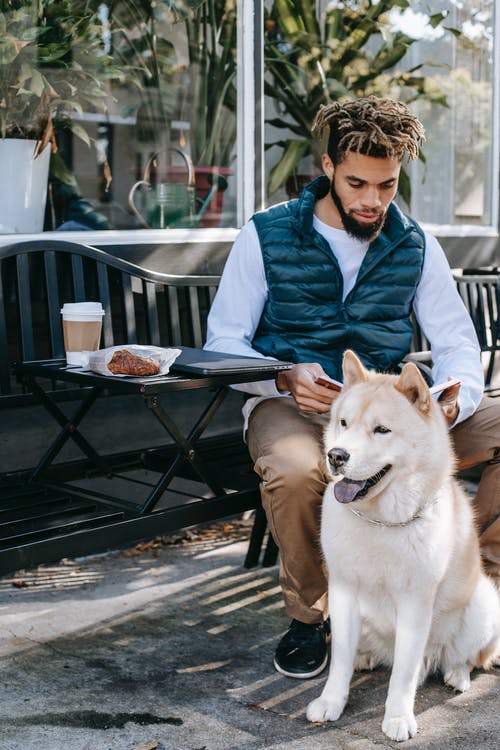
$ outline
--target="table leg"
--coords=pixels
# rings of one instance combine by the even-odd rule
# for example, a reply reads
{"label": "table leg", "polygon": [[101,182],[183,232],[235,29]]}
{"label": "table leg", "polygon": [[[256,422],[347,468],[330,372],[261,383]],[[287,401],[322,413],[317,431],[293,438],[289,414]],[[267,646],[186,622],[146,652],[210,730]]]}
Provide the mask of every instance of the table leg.
{"label": "table leg", "polygon": [[109,467],[77,429],[81,421],[101,393],[101,389],[93,388],[80,404],[72,418],[66,416],[35,380],[27,379],[30,388],[44,407],[63,428],[33,471],[29,481],[36,481],[40,475],[52,462],[69,439],[72,438],[85,455],[106,474],[109,473]]}
{"label": "table leg", "polygon": [[141,513],[147,513],[153,509],[166,488],[175,475],[175,471],[181,460],[186,459],[192,465],[196,472],[216,496],[227,494],[224,488],[210,477],[209,472],[196,453],[195,444],[209,423],[228,393],[228,389],[224,386],[217,389],[214,396],[188,435],[184,437],[175,423],[162,407],[158,395],[146,398],[147,405],[173,439],[179,450],[142,507]]}

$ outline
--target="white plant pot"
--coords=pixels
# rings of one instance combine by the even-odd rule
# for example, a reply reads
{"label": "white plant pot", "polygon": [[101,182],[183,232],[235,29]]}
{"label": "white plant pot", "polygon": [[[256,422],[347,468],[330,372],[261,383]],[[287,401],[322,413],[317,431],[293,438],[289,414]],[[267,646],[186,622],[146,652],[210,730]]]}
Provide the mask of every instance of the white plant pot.
{"label": "white plant pot", "polygon": [[4,183],[0,190],[0,233],[37,233],[43,231],[50,153],[50,144],[46,146],[43,152],[34,160],[36,141],[23,139],[0,139],[0,184]]}

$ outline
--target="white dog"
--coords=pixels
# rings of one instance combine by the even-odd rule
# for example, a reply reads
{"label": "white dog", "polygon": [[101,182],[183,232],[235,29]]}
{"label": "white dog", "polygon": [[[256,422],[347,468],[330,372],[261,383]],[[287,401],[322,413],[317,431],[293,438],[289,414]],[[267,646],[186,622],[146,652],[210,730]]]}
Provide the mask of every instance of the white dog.
{"label": "white dog", "polygon": [[344,388],[332,407],[331,418],[325,433],[325,448],[333,477],[324,496],[321,530],[321,541],[329,575],[329,605],[332,617],[332,657],[329,675],[321,696],[309,704],[306,717],[313,722],[339,719],[346,705],[353,669],[372,668],[380,663],[392,667],[382,729],[389,738],[400,741],[414,736],[418,730],[413,710],[416,688],[431,671],[441,669],[446,683],[460,692],[470,687],[470,670],[475,667],[489,668],[500,656],[500,597],[492,581],[482,572],[478,542],[470,502],[453,477],[454,463],[446,420],[415,365],[406,364],[400,376],[376,374],[366,370],[352,351],[344,354]]}

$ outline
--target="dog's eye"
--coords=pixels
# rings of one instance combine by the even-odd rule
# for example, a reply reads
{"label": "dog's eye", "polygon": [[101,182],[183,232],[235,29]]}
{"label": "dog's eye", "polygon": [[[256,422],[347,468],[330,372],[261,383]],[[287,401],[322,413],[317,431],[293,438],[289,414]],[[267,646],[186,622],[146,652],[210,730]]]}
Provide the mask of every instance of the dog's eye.
{"label": "dog's eye", "polygon": [[347,427],[347,424],[345,419],[341,418],[340,421],[340,425],[343,427]]}
{"label": "dog's eye", "polygon": [[382,425],[379,425],[374,428],[374,433],[385,434],[389,433],[392,431],[389,429]]}

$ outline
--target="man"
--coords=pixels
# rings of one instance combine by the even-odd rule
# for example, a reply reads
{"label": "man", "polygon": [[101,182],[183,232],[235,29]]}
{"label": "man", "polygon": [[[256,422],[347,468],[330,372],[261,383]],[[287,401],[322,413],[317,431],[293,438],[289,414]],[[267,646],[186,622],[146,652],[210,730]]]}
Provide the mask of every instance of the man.
{"label": "man", "polygon": [[445,414],[451,428],[460,469],[485,464],[475,502],[486,571],[500,577],[500,400],[483,399],[483,375],[474,327],[457,293],[446,258],[438,242],[393,203],[404,157],[415,159],[424,136],[423,127],[404,104],[388,99],[369,97],[321,108],[312,129],[329,131],[327,153],[322,156],[323,175],[308,185],[299,199],[283,203],[256,214],[241,230],[228,259],[209,318],[207,349],[294,361],[293,369],[279,373],[275,383],[248,384],[241,389],[258,397],[246,400],[247,443],[261,481],[262,500],[271,530],[280,551],[280,580],[291,625],[279,643],[274,660],[276,670],[290,677],[307,678],[318,674],[326,667],[328,626],[325,577],[319,548],[319,519],[326,478],[322,448],[322,426],[336,393],[314,381],[325,373],[340,381],[342,356],[347,348],[354,349],[367,367],[394,372],[410,348],[412,333],[412,312],[431,344],[434,382],[442,382],[455,375],[462,383],[459,393],[446,406]]}

